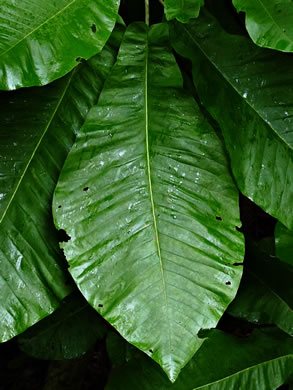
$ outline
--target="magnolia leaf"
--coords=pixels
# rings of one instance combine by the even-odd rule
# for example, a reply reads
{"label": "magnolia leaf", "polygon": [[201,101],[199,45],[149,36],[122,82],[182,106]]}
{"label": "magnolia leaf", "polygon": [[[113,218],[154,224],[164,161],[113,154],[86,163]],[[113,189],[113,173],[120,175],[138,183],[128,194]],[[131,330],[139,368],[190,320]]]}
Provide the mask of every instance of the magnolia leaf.
{"label": "magnolia leaf", "polygon": [[99,104],[92,109],[63,168],[55,193],[53,207],[56,227],[66,231],[70,241],[62,244],[74,280],[87,300],[130,342],[149,355],[161,365],[173,382],[181,370],[204,341],[197,336],[199,329],[214,327],[236,293],[243,269],[235,264],[243,260],[243,236],[235,228],[240,225],[238,205],[238,193],[229,171],[227,158],[221,142],[189,94],[182,89],[182,77],[169,45],[167,24],[155,25],[149,30],[143,23],[130,25],[125,35],[117,61],[99,99]]}
{"label": "magnolia leaf", "polygon": [[164,7],[166,18],[168,21],[176,18],[179,21],[183,23],[187,23],[190,18],[194,18],[198,17],[200,10],[201,6],[204,5],[204,0],[164,0]]}
{"label": "magnolia leaf", "polygon": [[0,89],[10,90],[26,86],[38,86],[46,84],[64,75],[74,68],[81,60],[88,59],[100,51],[106,43],[115,24],[120,0],[63,0],[55,1],[33,0],[29,1],[17,0],[2,0],[0,7],[0,42]]}
{"label": "magnolia leaf", "polygon": [[283,225],[279,222],[276,224],[275,233],[275,248],[276,256],[281,260],[293,266],[293,232],[289,230]]}
{"label": "magnolia leaf", "polygon": [[106,327],[104,322],[94,309],[90,307],[86,300],[82,297],[80,293],[74,292],[64,299],[60,307],[52,314],[36,324],[18,337],[18,342],[21,350],[30,355],[38,359],[55,360],[71,359],[76,358],[86,353],[94,344],[99,339],[103,338],[106,333]]}
{"label": "magnolia leaf", "polygon": [[254,43],[260,46],[278,50],[285,52],[293,52],[293,26],[292,22],[293,18],[293,4],[291,0],[233,0],[233,3],[238,12],[242,11],[246,13],[245,22],[247,30]]}
{"label": "magnolia leaf", "polygon": [[23,331],[55,310],[61,299],[71,291],[71,287],[66,285],[68,277],[63,256],[58,246],[58,242],[51,215],[51,200],[61,167],[75,138],[75,132],[80,128],[89,109],[96,101],[106,76],[115,60],[115,46],[120,35],[122,27],[117,27],[112,39],[102,52],[87,63],[81,65],[66,77],[44,88],[34,88],[0,94],[1,110],[0,174],[0,289],[1,293],[0,310],[0,341],[5,341]]}
{"label": "magnolia leaf", "polygon": [[178,379],[173,385],[167,380],[158,366],[152,361],[142,354],[133,355],[131,360],[114,371],[105,390],[134,390],[138,389],[143,390],[200,390],[225,390],[229,389],[272,390],[287,382],[292,374],[293,354],[293,339],[278,330],[274,329],[256,330],[247,338],[237,338],[229,334],[216,330],[211,331],[208,338],[186,367],[182,371]]}
{"label": "magnolia leaf", "polygon": [[228,309],[229,314],[257,324],[274,324],[293,337],[293,267],[281,262],[279,259],[271,257],[261,251],[257,246],[251,244],[247,246],[247,253],[245,263],[244,273],[237,296]]}
{"label": "magnolia leaf", "polygon": [[240,191],[271,215],[277,218],[288,228],[293,228],[293,130],[293,113],[292,98],[293,80],[290,75],[293,64],[293,57],[256,47],[247,36],[228,34],[207,11],[203,10],[199,18],[185,25],[175,22],[171,22],[171,37],[175,50],[180,54],[192,60],[194,82],[201,100],[205,106],[220,125],[231,160],[232,170]]}

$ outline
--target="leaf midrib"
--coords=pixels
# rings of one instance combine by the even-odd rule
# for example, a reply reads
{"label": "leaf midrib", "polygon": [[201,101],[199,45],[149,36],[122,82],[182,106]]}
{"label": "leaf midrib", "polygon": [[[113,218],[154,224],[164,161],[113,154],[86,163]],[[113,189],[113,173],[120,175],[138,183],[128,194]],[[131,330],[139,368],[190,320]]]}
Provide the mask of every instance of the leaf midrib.
{"label": "leaf midrib", "polygon": [[[170,320],[168,302],[165,278],[162,258],[160,244],[158,228],[153,195],[151,175],[150,159],[149,144],[149,138],[148,103],[148,70],[149,44],[147,40],[145,59],[145,74],[144,89],[145,93],[144,97],[145,109],[145,130],[146,146],[147,168],[148,181],[153,220],[155,233],[155,239],[160,265],[161,278],[162,280],[164,297],[166,309],[167,317],[167,321],[170,325]],[[169,325],[168,327],[169,353],[171,353],[171,338]]]}
{"label": "leaf midrib", "polygon": [[49,128],[62,102],[71,82],[77,68],[71,73],[71,74],[60,97],[52,114],[48,121],[48,122],[41,136],[32,153],[30,158],[25,166],[25,167],[12,194],[8,203],[0,219],[0,226],[3,221],[12,203],[12,202],[16,195],[22,182],[27,171],[37,151],[40,146],[45,135],[46,135]]}
{"label": "leaf midrib", "polygon": [[53,19],[62,13],[69,7],[77,1],[78,0],[73,0],[56,13],[47,19],[42,23],[36,27],[31,31],[27,34],[22,37],[6,50],[0,54],[0,57],[4,56],[6,54],[31,35],[46,24],[51,20]]}
{"label": "leaf midrib", "polygon": [[221,71],[217,65],[213,62],[209,56],[205,51],[197,42],[194,38],[189,32],[187,28],[183,24],[183,29],[185,30],[187,34],[194,43],[202,53],[207,59],[213,65],[217,71],[233,89],[233,90],[237,92],[237,94],[241,96],[242,100],[257,114],[263,121],[276,135],[282,142],[292,150],[293,150],[293,145],[292,145],[285,140],[271,125],[271,123],[266,121],[263,117],[253,106],[249,101],[248,99],[243,99],[241,94],[239,90],[235,87],[225,73]]}

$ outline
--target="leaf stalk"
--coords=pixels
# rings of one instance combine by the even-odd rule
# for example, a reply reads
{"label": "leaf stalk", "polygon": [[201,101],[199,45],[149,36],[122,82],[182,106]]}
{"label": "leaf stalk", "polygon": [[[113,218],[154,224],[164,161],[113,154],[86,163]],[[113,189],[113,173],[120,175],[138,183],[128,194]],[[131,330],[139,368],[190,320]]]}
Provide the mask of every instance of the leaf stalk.
{"label": "leaf stalk", "polygon": [[145,0],[145,22],[148,27],[149,25],[149,0]]}

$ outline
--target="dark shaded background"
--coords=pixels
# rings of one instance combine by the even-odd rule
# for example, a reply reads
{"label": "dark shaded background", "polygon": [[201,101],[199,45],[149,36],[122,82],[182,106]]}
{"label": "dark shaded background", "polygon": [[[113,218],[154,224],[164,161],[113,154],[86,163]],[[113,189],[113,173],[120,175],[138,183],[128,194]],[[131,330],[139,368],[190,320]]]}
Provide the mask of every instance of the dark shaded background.
{"label": "dark shaded background", "polygon": [[[105,340],[100,341],[83,357],[76,359],[64,361],[50,361],[34,359],[23,353],[18,347],[17,337],[8,342],[0,344],[0,390],[79,390],[104,389],[112,369],[107,353]],[[268,215],[246,198],[241,195],[241,216],[243,224],[242,231],[252,239],[257,241],[266,237],[273,236],[276,220]],[[144,21],[144,0],[121,0],[120,14],[127,24],[136,21]],[[225,313],[217,327],[239,337],[245,337],[251,333],[253,325],[243,321],[237,320]],[[150,24],[162,22],[163,12],[163,6],[156,0],[150,0]],[[185,60],[179,59],[180,64],[186,73],[190,72],[190,66]],[[231,1],[227,1],[227,9],[232,10]],[[283,386],[279,389],[286,390],[288,386]],[[241,14],[238,21],[242,24]],[[217,7],[215,2],[213,7]]]}

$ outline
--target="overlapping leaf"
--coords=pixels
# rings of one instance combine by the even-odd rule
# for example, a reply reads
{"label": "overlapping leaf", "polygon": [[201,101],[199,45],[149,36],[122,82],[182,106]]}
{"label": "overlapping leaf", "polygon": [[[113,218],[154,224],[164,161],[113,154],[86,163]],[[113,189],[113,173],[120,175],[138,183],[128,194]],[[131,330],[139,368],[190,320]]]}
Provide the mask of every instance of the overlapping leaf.
{"label": "overlapping leaf", "polygon": [[16,335],[53,311],[58,305],[61,299],[70,292],[71,287],[66,285],[67,275],[64,271],[65,262],[60,253],[51,215],[51,200],[60,170],[75,137],[75,133],[81,125],[90,107],[95,103],[105,78],[115,59],[117,42],[121,34],[119,27],[111,40],[102,53],[95,57],[87,64],[83,64],[66,77],[44,88],[33,88],[0,95],[1,106],[0,159],[0,287],[1,294],[0,309],[0,341],[4,341]]}
{"label": "overlapping leaf", "polygon": [[74,68],[81,59],[88,59],[100,51],[107,41],[114,26],[118,12],[119,0],[63,0],[55,1],[33,0],[28,1],[18,0],[2,0],[0,6],[0,89],[7,90],[28,86],[44,85],[64,75]]}
{"label": "overlapping leaf", "polygon": [[191,59],[194,66],[194,82],[203,103],[220,125],[231,160],[232,169],[239,188],[243,193],[270,214],[277,218],[289,228],[293,228],[293,125],[293,110],[292,101],[293,81],[291,75],[293,57],[259,48],[252,43],[250,39],[244,36],[228,34],[206,10],[200,17],[186,25],[175,22],[171,24],[172,41],[178,53]]}
{"label": "overlapping leaf", "polygon": [[293,26],[292,22],[293,18],[293,5],[291,0],[233,0],[233,4],[239,12],[242,11],[246,13],[246,17],[245,21],[247,30],[250,36],[256,44],[263,47],[270,48],[286,52],[293,52]]}
{"label": "overlapping leaf", "polygon": [[178,390],[228,390],[232,389],[267,390],[272,390],[277,388],[288,380],[292,374],[293,354],[293,339],[276,329],[254,331],[247,339],[240,339],[220,331],[214,330],[210,332],[208,339],[186,367],[182,371],[178,379],[173,385],[167,381],[160,369],[148,358],[133,352],[132,359],[117,369],[109,381],[106,390],[134,390],[138,389],[143,390],[165,390],[169,389]]}
{"label": "overlapping leaf", "polygon": [[167,20],[171,20],[175,18],[179,21],[183,23],[187,23],[190,18],[196,18],[199,14],[201,6],[204,4],[204,0],[165,0],[164,3],[165,13]]}
{"label": "overlapping leaf", "polygon": [[276,256],[282,260],[283,261],[293,266],[293,232],[289,230],[279,222],[278,222],[275,229],[275,246]]}
{"label": "overlapping leaf", "polygon": [[235,299],[229,307],[229,313],[237,317],[259,324],[274,324],[287,333],[292,336],[293,334],[293,267],[281,262],[279,259],[270,257],[255,246],[251,246],[247,252],[247,260],[245,263],[245,269],[238,293]]}
{"label": "overlapping leaf", "polygon": [[24,333],[18,337],[18,342],[21,349],[27,354],[39,359],[54,360],[72,359],[80,356],[86,353],[93,345],[97,340],[103,338],[106,333],[106,327],[103,320],[94,309],[90,307],[84,298],[77,291],[65,298],[60,307],[51,315],[47,317],[29,329]]}
{"label": "overlapping leaf", "polygon": [[148,354],[162,366],[171,380],[175,380],[181,368],[186,364],[203,342],[196,334],[201,329],[215,326],[225,309],[236,293],[242,270],[234,264],[243,261],[243,238],[235,227],[239,226],[238,195],[229,171],[228,164],[221,142],[200,112],[195,102],[182,88],[181,75],[169,45],[166,25],[156,25],[149,31],[144,24],[134,24],[128,28],[117,61],[101,95],[98,105],[92,109],[63,168],[54,198],[54,214],[57,228],[65,230],[70,238],[63,246],[73,278],[88,301],[130,342]]}

